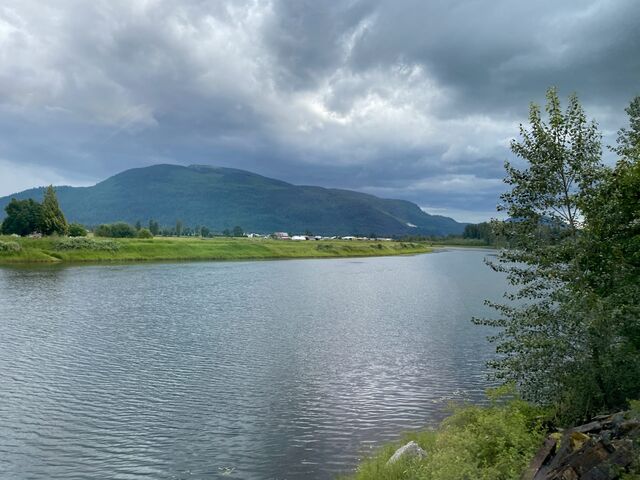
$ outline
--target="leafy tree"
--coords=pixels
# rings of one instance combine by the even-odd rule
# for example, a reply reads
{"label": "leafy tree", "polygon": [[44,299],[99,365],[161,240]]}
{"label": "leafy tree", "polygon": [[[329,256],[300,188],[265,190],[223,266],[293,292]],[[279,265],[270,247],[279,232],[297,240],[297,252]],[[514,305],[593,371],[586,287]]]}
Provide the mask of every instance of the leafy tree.
{"label": "leafy tree", "polygon": [[244,236],[244,232],[242,228],[239,226],[235,226],[233,229],[232,236],[235,237],[240,237]]}
{"label": "leafy tree", "polygon": [[183,224],[181,220],[177,220],[176,222],[175,231],[175,235],[179,237],[180,236],[181,236],[183,228]]}
{"label": "leafy tree", "polygon": [[94,232],[96,236],[106,237],[121,238],[133,238],[136,236],[136,232],[134,228],[130,225],[124,222],[118,222],[111,224],[103,224],[96,228],[95,232]]}
{"label": "leafy tree", "polygon": [[224,234],[222,235],[226,237],[230,237],[232,236],[232,232],[228,229],[224,229],[226,230],[223,230],[222,234]]}
{"label": "leafy tree", "polygon": [[[526,399],[544,403],[566,400],[580,406],[566,415],[581,416],[600,406],[595,398],[604,395],[597,379],[604,366],[591,361],[597,353],[595,338],[602,326],[585,314],[586,305],[580,304],[578,255],[582,213],[580,207],[600,186],[606,173],[600,162],[601,151],[599,134],[595,123],[588,122],[575,94],[570,97],[568,106],[563,113],[556,89],[548,89],[546,110],[549,122],[543,121],[539,106],[531,104],[529,117],[530,128],[520,127],[521,140],[512,142],[511,149],[524,163],[522,170],[507,162],[505,183],[512,189],[500,197],[502,202],[498,209],[507,213],[511,221],[493,223],[494,233],[505,236],[511,247],[499,252],[497,262],[489,263],[495,270],[505,272],[510,283],[516,287],[516,292],[506,296],[509,302],[504,304],[490,303],[501,315],[496,319],[475,319],[477,323],[498,327],[500,331],[493,337],[500,357],[491,363],[495,376],[505,381],[515,381]],[[581,381],[593,388],[594,394],[586,401],[575,402],[573,396],[589,393],[575,389],[578,372],[590,372],[581,376]]]}
{"label": "leafy tree", "polygon": [[142,226],[140,220],[136,221],[136,222],[134,226],[135,230],[139,232],[141,230]]}
{"label": "leafy tree", "polygon": [[630,128],[620,130],[616,150],[620,158],[614,170],[610,171],[594,195],[587,197],[581,206],[585,219],[585,228],[581,236],[578,261],[580,275],[576,279],[581,304],[591,348],[591,354],[576,381],[584,386],[586,374],[591,374],[598,388],[592,388],[597,395],[595,400],[583,394],[584,401],[596,402],[609,409],[622,407],[628,398],[638,398],[640,394],[640,97],[636,97],[625,111],[629,114]]}
{"label": "leafy tree", "polygon": [[87,236],[87,231],[84,227],[84,226],[78,223],[71,223],[69,226],[68,231],[68,235],[71,237],[83,237]]}
{"label": "leafy tree", "polygon": [[209,228],[205,226],[202,226],[200,230],[200,235],[203,237],[209,237],[211,234],[211,232]]}
{"label": "leafy tree", "polygon": [[42,205],[32,199],[22,200],[12,199],[9,204],[5,207],[6,217],[2,223],[2,230],[3,234],[15,234],[23,236],[40,231],[42,220]]}
{"label": "leafy tree", "polygon": [[159,234],[160,230],[160,227],[158,222],[151,219],[150,221],[149,219],[149,224],[148,228],[151,233],[155,236]]}
{"label": "leafy tree", "polygon": [[41,228],[41,233],[45,235],[57,234],[65,236],[68,230],[68,225],[63,213],[60,208],[54,188],[50,185],[45,191],[42,205]]}
{"label": "leafy tree", "polygon": [[153,235],[149,229],[145,228],[139,228],[141,229],[137,231],[137,237],[142,239],[146,239],[153,238]]}

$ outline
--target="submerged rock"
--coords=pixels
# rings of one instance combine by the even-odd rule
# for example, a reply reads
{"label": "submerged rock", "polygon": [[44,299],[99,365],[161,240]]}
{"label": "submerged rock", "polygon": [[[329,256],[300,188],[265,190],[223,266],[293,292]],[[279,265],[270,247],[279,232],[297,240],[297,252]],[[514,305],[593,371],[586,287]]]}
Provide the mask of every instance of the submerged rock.
{"label": "submerged rock", "polygon": [[411,441],[396,450],[389,460],[387,461],[387,465],[391,465],[395,463],[402,458],[407,457],[423,459],[427,455],[426,451],[421,448],[415,441]]}

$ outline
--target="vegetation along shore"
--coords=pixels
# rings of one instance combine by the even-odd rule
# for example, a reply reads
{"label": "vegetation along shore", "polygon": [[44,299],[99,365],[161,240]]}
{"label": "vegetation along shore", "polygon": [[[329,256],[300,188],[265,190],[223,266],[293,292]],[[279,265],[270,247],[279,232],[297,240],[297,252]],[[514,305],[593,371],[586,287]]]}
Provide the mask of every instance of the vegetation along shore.
{"label": "vegetation along shore", "polygon": [[66,237],[51,237],[33,238],[0,236],[0,264],[80,262],[108,262],[190,260],[231,260],[353,257],[419,254],[433,250],[426,242],[396,242],[331,240],[298,242],[266,239],[234,238],[219,237],[213,238],[184,237],[128,238]]}

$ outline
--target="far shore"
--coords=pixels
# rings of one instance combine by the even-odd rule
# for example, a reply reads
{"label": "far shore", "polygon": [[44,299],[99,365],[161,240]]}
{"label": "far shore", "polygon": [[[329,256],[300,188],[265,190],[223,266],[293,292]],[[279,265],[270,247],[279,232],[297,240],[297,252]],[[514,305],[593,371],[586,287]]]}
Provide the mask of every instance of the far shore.
{"label": "far shore", "polygon": [[6,236],[0,236],[0,242],[12,242],[19,245],[18,251],[0,251],[0,265],[81,263],[147,262],[152,261],[241,260],[364,257],[423,254],[447,245],[428,242],[406,241],[346,240],[295,241],[283,240],[217,237],[213,238],[185,237],[159,237],[148,239],[124,239],[89,237],[83,240],[61,237],[29,238]]}

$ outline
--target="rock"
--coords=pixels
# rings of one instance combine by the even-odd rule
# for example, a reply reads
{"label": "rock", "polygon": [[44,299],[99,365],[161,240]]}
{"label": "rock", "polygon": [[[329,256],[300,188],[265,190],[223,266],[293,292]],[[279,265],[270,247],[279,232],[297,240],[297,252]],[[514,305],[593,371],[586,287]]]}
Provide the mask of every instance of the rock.
{"label": "rock", "polygon": [[426,457],[427,453],[414,441],[410,441],[410,442],[396,450],[389,460],[387,461],[387,465],[391,465],[395,463],[399,460],[404,457],[408,457],[417,458],[421,459]]}
{"label": "rock", "polygon": [[575,428],[574,431],[582,433],[588,433],[592,432],[599,431],[602,429],[602,424],[598,421],[594,421],[589,423],[588,423]]}
{"label": "rock", "polygon": [[622,480],[624,472],[629,472],[633,463],[640,455],[638,444],[640,437],[640,418],[631,412],[621,412],[611,415],[598,417],[589,423],[561,432],[552,433],[522,476],[522,480]]}
{"label": "rock", "polygon": [[591,439],[591,437],[585,434],[578,431],[574,431],[569,435],[569,439],[572,453],[573,452],[580,449],[585,443]]}
{"label": "rock", "polygon": [[550,434],[547,438],[544,444],[530,464],[526,471],[522,474],[521,480],[534,480],[537,474],[554,452],[559,438],[553,434]]}

